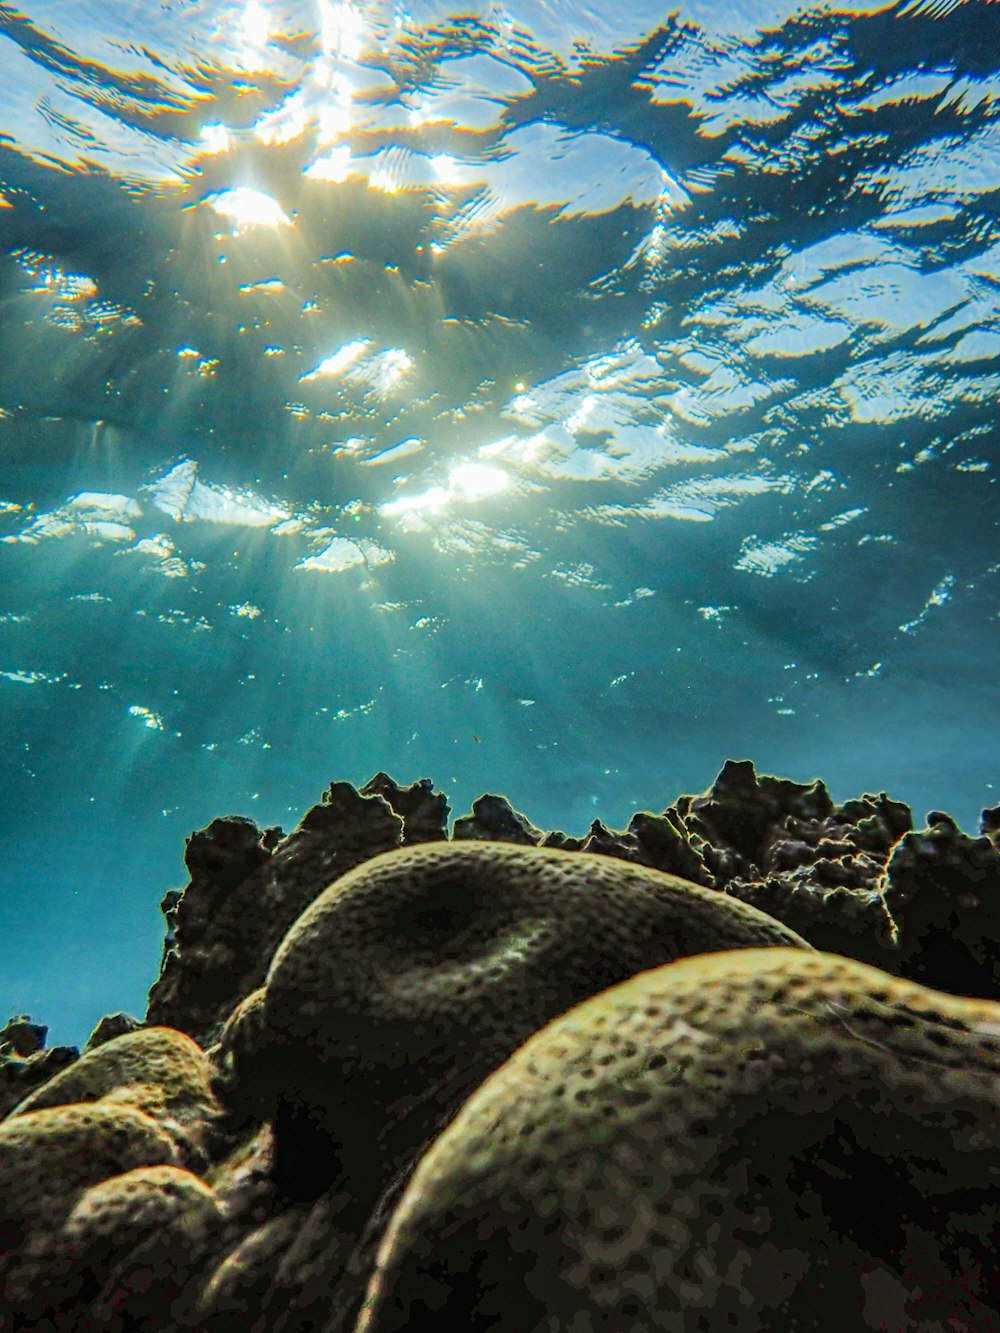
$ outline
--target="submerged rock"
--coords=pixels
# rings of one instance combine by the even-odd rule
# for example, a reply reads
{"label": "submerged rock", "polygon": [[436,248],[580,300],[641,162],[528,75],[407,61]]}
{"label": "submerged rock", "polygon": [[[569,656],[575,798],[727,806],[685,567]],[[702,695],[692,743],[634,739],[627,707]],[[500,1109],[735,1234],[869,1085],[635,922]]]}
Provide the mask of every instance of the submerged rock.
{"label": "submerged rock", "polygon": [[4,1118],[23,1100],[79,1058],[79,1049],[74,1046],[44,1047],[48,1030],[45,1025],[34,1023],[27,1014],[13,1016],[0,1031],[0,1121]]}
{"label": "submerged rock", "polygon": [[75,1046],[57,1046],[36,1051],[25,1058],[16,1055],[0,1053],[0,1120],[35,1090],[79,1059],[80,1053]]}
{"label": "submerged rock", "polygon": [[228,1038],[233,1049],[242,1049],[241,1083],[274,1093],[277,1182],[292,1197],[308,1197],[335,1180],[370,1205],[390,1178],[457,1108],[476,1084],[536,1028],[581,999],[638,971],[689,953],[802,942],[773,918],[717,893],[668,875],[601,857],[488,842],[406,848],[358,867],[315,900],[285,937],[268,972],[261,1011],[251,1004]]}
{"label": "submerged rock", "polygon": [[262,981],[275,946],[303,909],[332,881],[356,865],[401,843],[403,822],[380,795],[363,796],[347,783],[332,783],[319,804],[308,811],[296,830],[269,852],[256,825],[244,819],[217,820],[190,839],[186,858],[192,879],[173,909],[175,942],[165,955],[159,978],[151,990],[145,1022],[175,1026],[208,1046],[215,1038],[235,1004]]}
{"label": "submerged rock", "polygon": [[[935,811],[928,814],[926,829],[905,834],[893,851],[886,870],[885,902],[896,926],[897,968],[902,975],[962,995],[1000,999],[1000,848],[985,834],[976,839],[964,834],[949,816]],[[988,812],[984,812],[984,828],[988,826]]]}
{"label": "submerged rock", "polygon": [[48,1028],[44,1025],[33,1023],[28,1015],[19,1015],[11,1018],[0,1031],[0,1056],[14,1056],[26,1058],[40,1051],[44,1046]]}
{"label": "submerged rock", "polygon": [[92,1032],[83,1049],[85,1054],[94,1049],[119,1036],[136,1031],[142,1026],[140,1021],[123,1012],[118,1012],[103,1017]]}
{"label": "submerged rock", "polygon": [[668,811],[659,815],[641,811],[634,815],[625,832],[616,832],[595,820],[582,846],[583,851],[613,856],[673,874],[707,887],[714,887],[714,879],[706,866],[701,850],[701,840],[688,831],[681,820]]}
{"label": "submerged rock", "polygon": [[456,818],[453,830],[453,840],[498,841],[522,845],[537,846],[542,841],[543,831],[533,825],[527,817],[514,809],[505,796],[485,794],[473,801],[471,814]]}
{"label": "submerged rock", "polygon": [[402,844],[409,846],[421,843],[447,839],[450,808],[445,793],[434,790],[431,779],[420,779],[403,789],[389,775],[380,771],[361,788],[361,795],[380,795],[393,811],[403,819]]}

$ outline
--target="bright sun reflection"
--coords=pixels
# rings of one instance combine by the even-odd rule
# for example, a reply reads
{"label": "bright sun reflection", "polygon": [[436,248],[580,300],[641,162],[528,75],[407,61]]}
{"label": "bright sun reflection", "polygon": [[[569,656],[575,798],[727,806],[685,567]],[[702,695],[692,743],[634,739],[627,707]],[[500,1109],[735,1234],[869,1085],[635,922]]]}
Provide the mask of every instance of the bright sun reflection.
{"label": "bright sun reflection", "polygon": [[391,175],[385,168],[380,167],[372,171],[369,177],[369,185],[373,188],[378,189],[388,194],[397,193],[398,185]]}
{"label": "bright sun reflection", "polygon": [[351,151],[347,145],[342,145],[333,149],[324,157],[318,159],[305,169],[304,174],[310,178],[336,183],[341,183],[347,179],[351,164]]}
{"label": "bright sun reflection", "polygon": [[341,373],[355,363],[369,343],[370,339],[358,339],[347,343],[326,359],[313,371],[300,377],[300,382],[306,382],[322,376],[335,375]]}
{"label": "bright sun reflection", "polygon": [[242,34],[249,43],[258,47],[264,46],[270,38],[270,24],[265,7],[256,0],[249,0],[242,17],[241,24]]}
{"label": "bright sun reflection", "polygon": [[464,499],[477,499],[498,493],[510,486],[510,477],[505,471],[499,468],[479,463],[471,462],[454,467],[449,476],[449,489]]}
{"label": "bright sun reflection", "polygon": [[380,506],[380,512],[385,516],[406,515],[431,510],[440,510],[448,501],[449,493],[444,487],[437,485],[420,494],[408,497],[401,497]]}
{"label": "bright sun reflection", "polygon": [[458,164],[450,154],[441,153],[431,157],[430,161],[433,172],[438,181],[445,185],[456,185],[461,181],[461,177]]}
{"label": "bright sun reflection", "polygon": [[291,224],[291,220],[274,198],[259,191],[246,187],[237,188],[208,195],[204,200],[216,213],[232,221],[234,234],[259,226],[276,227]]}
{"label": "bright sun reflection", "polygon": [[457,465],[449,473],[447,486],[435,485],[421,493],[388,501],[379,508],[383,516],[406,518],[443,510],[449,502],[456,500],[465,501],[482,499],[505,490],[512,483],[509,474],[500,468],[480,463],[470,462]]}
{"label": "bright sun reflection", "polygon": [[225,125],[220,124],[204,125],[200,131],[200,137],[205,146],[205,150],[211,154],[226,152],[230,146],[230,140],[228,131]]}
{"label": "bright sun reflection", "polygon": [[337,54],[349,60],[359,60],[363,48],[364,18],[351,3],[331,3],[327,0],[320,0],[319,6],[322,47],[325,54]]}

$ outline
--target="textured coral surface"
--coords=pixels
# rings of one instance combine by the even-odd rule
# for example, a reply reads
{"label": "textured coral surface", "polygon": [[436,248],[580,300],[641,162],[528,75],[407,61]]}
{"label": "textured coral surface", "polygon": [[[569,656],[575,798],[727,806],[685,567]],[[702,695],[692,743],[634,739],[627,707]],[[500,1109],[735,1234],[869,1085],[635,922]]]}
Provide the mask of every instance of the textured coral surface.
{"label": "textured coral surface", "polygon": [[881,792],[836,805],[824,786],[761,776],[745,761],[727,763],[709,791],[636,816],[622,832],[596,821],[582,838],[540,829],[499,794],[484,794],[448,833],[448,800],[425,778],[404,788],[381,772],[360,790],[335,782],[290,836],[229,815],[188,839],[189,885],[163,899],[168,936],[145,1018],[109,1014],[83,1048],[45,1048],[45,1028],[18,1014],[0,1032],[0,1328],[14,1332],[417,1333],[456,1328],[521,1333],[909,1330],[962,1333],[1000,1328],[1000,1284],[994,1246],[1000,1205],[1000,810],[986,810],[976,838],[937,810],[916,830],[909,809]]}

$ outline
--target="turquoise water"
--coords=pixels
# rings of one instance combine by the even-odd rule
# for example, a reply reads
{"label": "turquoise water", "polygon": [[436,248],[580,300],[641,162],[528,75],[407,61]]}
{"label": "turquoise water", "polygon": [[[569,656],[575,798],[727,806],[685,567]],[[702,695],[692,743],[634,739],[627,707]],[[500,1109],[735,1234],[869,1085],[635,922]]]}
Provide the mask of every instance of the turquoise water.
{"label": "turquoise water", "polygon": [[943,807],[969,829],[998,795],[996,668],[1000,639],[996,397],[1000,388],[1000,6],[952,0],[791,8],[775,3],[593,6],[565,3],[73,3],[0,4],[0,679],[5,847],[0,883],[0,1006],[50,1023],[50,1041],[80,1041],[106,1010],[141,1012],[160,957],[162,892],[183,883],[183,837],[219,813],[242,813],[289,830],[331,779],[432,776],[460,815],[482,790],[503,792],[538,825],[578,832],[706,787],[727,756],[803,781],[823,776],[837,799],[885,789],[923,813]]}

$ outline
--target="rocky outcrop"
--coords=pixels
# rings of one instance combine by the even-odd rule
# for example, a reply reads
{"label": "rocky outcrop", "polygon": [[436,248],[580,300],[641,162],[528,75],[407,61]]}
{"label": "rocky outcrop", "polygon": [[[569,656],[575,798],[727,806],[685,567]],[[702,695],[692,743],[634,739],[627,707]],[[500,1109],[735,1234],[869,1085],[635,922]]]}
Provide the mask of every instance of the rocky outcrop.
{"label": "rocky outcrop", "polygon": [[963,995],[1000,999],[1000,852],[995,835],[994,811],[984,811],[981,837],[968,837],[945,813],[933,811],[928,816],[926,829],[905,834],[894,848],[886,868],[885,903],[894,924],[897,956],[893,970],[932,987]]}
{"label": "rocky outcrop", "polygon": [[44,1047],[48,1030],[45,1025],[34,1023],[29,1016],[24,1014],[12,1017],[0,1031],[0,1120],[7,1116],[19,1103],[78,1059],[80,1051],[74,1046]]}
{"label": "rocky outcrop", "polygon": [[403,821],[380,795],[363,796],[347,783],[332,783],[319,804],[308,811],[295,831],[270,850],[254,822],[233,817],[215,821],[189,840],[186,861],[192,880],[166,913],[174,936],[165,954],[159,978],[151,990],[145,1022],[172,1025],[210,1045],[236,1003],[261,982],[277,943],[310,901],[337,877],[376,854],[401,844]]}
{"label": "rocky outcrop", "polygon": [[447,838],[448,800],[425,778],[404,787],[380,772],[361,790],[335,782],[289,837],[236,816],[218,820],[188,839],[188,887],[167,895],[164,960],[143,1024],[120,1013],[101,1020],[84,1048],[44,1048],[45,1028],[18,1015],[0,1033],[0,1327],[22,1333],[379,1333],[484,1327],[507,1333],[546,1326],[688,1331],[722,1322],[762,1328],[875,1326],[988,1328],[998,1322],[991,1237],[1000,1224],[1000,1103],[1000,807],[985,811],[977,838],[937,811],[915,832],[908,808],[880,793],[837,804],[823,786],[758,775],[747,761],[728,763],[708,791],[635,816],[621,832],[596,820],[581,838],[541,829],[500,795],[481,796]]}
{"label": "rocky outcrop", "polygon": [[456,819],[453,830],[453,840],[498,841],[527,846],[537,846],[543,839],[543,831],[532,824],[526,816],[515,810],[503,795],[484,794],[473,802],[471,813]]}
{"label": "rocky outcrop", "polygon": [[85,1044],[83,1049],[86,1053],[118,1037],[138,1030],[142,1025],[140,1021],[123,1012],[119,1012],[102,1017]]}
{"label": "rocky outcrop", "polygon": [[447,839],[450,808],[444,792],[435,791],[431,779],[420,779],[405,788],[396,783],[390,776],[380,771],[360,789],[363,796],[380,796],[403,821],[402,844],[408,846]]}

